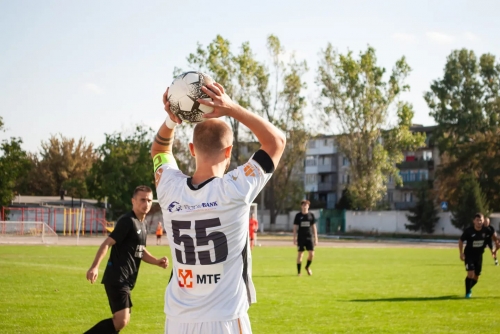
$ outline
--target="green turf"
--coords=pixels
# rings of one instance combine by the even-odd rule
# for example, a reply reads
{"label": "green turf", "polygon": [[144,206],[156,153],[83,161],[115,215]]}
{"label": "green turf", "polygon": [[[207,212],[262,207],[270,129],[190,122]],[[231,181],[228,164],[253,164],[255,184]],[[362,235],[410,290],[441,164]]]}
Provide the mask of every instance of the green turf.
{"label": "green turf", "polygon": [[[296,277],[295,248],[254,248],[254,280],[257,291],[258,303],[252,306],[249,312],[254,333],[495,333],[500,324],[496,307],[500,298],[498,280],[500,268],[494,266],[490,256],[486,253],[481,280],[473,291],[473,299],[463,300],[465,272],[456,249],[422,249],[318,248],[313,266],[314,276]],[[102,284],[90,285],[85,279],[85,274],[98,247],[54,246],[0,246],[0,333],[82,333],[98,321],[111,316]],[[164,318],[163,309],[163,294],[171,271],[143,264],[136,287],[132,294],[134,305],[130,325],[120,333],[163,333]],[[170,253],[168,247],[149,246],[149,250],[157,256]]]}

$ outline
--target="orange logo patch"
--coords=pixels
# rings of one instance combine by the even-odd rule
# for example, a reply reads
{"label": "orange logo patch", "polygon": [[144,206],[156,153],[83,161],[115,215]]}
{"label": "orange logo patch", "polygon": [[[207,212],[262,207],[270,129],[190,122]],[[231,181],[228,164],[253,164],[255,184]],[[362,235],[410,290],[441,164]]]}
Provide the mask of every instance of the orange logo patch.
{"label": "orange logo patch", "polygon": [[160,182],[163,171],[163,169],[158,169],[155,174],[155,184],[157,188],[159,183]]}
{"label": "orange logo patch", "polygon": [[256,176],[255,174],[255,170],[253,166],[249,164],[245,164],[244,169],[245,175],[247,176],[251,176],[255,177]]}
{"label": "orange logo patch", "polygon": [[[180,287],[191,288],[193,287],[193,283],[192,281],[193,275],[192,270],[188,270],[178,269],[178,274],[180,281],[179,279],[178,283]],[[182,279],[182,283],[181,281]]]}

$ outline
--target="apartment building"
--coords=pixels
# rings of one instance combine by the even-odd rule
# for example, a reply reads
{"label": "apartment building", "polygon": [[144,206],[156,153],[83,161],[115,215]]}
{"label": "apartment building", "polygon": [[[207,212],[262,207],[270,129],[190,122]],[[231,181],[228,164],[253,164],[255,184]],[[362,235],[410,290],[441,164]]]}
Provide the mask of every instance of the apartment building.
{"label": "apartment building", "polygon": [[[343,154],[339,153],[335,144],[335,135],[322,135],[310,139],[306,150],[304,184],[305,191],[309,199],[320,203],[326,209],[334,208],[341,196],[343,191],[350,182],[349,171],[349,161]],[[413,125],[411,131],[426,133],[426,146],[415,151],[404,152],[404,161],[398,165],[403,182],[402,186],[397,186],[391,176],[387,185],[387,193],[384,199],[391,209],[400,210],[406,210],[414,206],[417,200],[414,192],[416,186],[421,180],[434,180],[434,167],[440,163],[438,149],[433,145],[432,136],[435,126],[429,126]]]}

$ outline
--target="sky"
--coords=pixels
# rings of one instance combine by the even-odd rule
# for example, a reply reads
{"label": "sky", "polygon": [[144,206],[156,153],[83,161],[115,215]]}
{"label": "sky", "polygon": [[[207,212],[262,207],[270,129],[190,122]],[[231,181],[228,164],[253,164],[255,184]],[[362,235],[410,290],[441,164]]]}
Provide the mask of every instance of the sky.
{"label": "sky", "polygon": [[190,69],[185,58],[196,49],[198,43],[206,46],[219,34],[231,42],[233,51],[237,53],[242,43],[248,42],[259,60],[269,62],[265,39],[272,33],[279,38],[286,51],[307,62],[309,70],[305,77],[309,87],[307,94],[310,106],[318,94],[314,84],[320,51],[330,43],[341,53],[352,51],[357,55],[369,45],[376,49],[379,64],[389,72],[397,60],[404,55],[413,70],[407,81],[412,90],[400,98],[412,103],[415,111],[414,124],[433,125],[434,121],[423,98],[432,81],[442,77],[446,58],[452,51],[464,47],[473,50],[478,55],[489,52],[500,57],[500,0],[432,0],[341,1],[333,0],[243,1],[225,0],[214,2],[191,1],[71,0],[0,0],[0,114],[7,130],[0,134],[0,140],[21,136],[24,150],[38,153],[42,142],[57,134],[72,138],[83,137],[96,145],[103,144],[106,134],[131,131],[138,123],[157,129],[166,116],[161,100],[163,93],[172,80],[174,67]]}

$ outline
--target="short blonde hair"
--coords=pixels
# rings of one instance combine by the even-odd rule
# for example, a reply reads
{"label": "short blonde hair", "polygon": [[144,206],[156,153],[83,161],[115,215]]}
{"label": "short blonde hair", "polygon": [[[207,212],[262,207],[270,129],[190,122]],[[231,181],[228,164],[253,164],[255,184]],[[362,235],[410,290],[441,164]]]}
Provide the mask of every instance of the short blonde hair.
{"label": "short blonde hair", "polygon": [[195,125],[193,133],[193,144],[196,150],[202,153],[212,154],[216,154],[233,144],[233,132],[229,125],[224,121],[217,119],[210,119]]}

